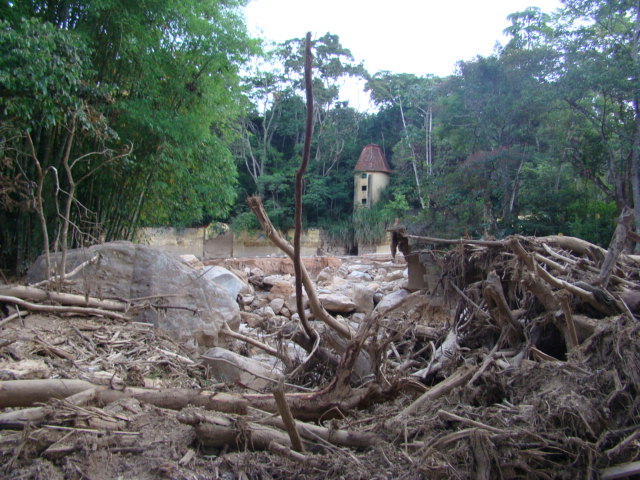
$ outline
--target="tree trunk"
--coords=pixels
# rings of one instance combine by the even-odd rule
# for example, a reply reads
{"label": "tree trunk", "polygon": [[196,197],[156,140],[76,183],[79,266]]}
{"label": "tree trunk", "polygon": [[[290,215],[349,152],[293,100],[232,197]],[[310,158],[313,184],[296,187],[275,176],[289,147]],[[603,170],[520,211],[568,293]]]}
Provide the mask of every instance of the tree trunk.
{"label": "tree trunk", "polygon": [[[640,99],[637,93],[634,97],[634,110],[635,136],[633,146],[631,164],[631,171],[632,193],[635,218],[635,226],[636,232],[640,232],[640,175],[639,171],[640,155]],[[640,72],[640,0],[636,4],[636,12],[635,29],[633,51],[633,62],[637,76]],[[640,254],[640,243],[636,243],[635,252]],[[636,76],[636,83],[639,78]]]}

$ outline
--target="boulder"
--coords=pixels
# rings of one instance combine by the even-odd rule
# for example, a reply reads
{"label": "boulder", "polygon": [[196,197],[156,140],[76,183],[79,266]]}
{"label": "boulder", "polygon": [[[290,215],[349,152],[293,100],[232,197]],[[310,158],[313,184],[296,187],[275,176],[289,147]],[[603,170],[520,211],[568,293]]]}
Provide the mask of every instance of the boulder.
{"label": "boulder", "polygon": [[375,309],[379,314],[383,314],[392,309],[398,306],[409,294],[408,290],[403,289],[399,289],[390,293],[382,298],[377,305]]}
{"label": "boulder", "polygon": [[288,281],[278,281],[273,284],[269,292],[268,297],[271,300],[275,298],[287,298],[291,293],[295,291],[295,285]]}
{"label": "boulder", "polygon": [[261,315],[251,312],[241,312],[241,318],[242,322],[249,326],[249,327],[256,328],[263,323],[263,318]]}
{"label": "boulder", "polygon": [[223,267],[217,266],[206,266],[204,270],[203,276],[225,290],[231,298],[236,299],[239,293],[247,294],[251,293],[250,287],[246,284],[237,276]]}
{"label": "boulder", "polygon": [[268,380],[269,379],[277,380],[279,376],[273,372],[269,367],[257,361],[220,347],[215,347],[210,349],[201,357],[204,363],[210,367],[214,377],[220,381],[230,384],[238,385],[255,390],[261,390],[275,383]]}
{"label": "boulder", "polygon": [[316,283],[320,284],[325,283],[331,283],[334,277],[335,273],[335,269],[331,267],[327,267],[325,268],[319,272],[316,278]]}
{"label": "boulder", "polygon": [[404,270],[397,269],[399,270],[390,271],[387,275],[386,274],[385,281],[390,282],[404,278]]}
{"label": "boulder", "polygon": [[284,299],[280,298],[274,298],[270,303],[269,305],[275,314],[279,315],[284,307],[285,303]]}
{"label": "boulder", "polygon": [[264,277],[265,275],[264,271],[261,269],[257,267],[250,269],[247,266],[244,271],[249,270],[249,271],[248,275],[251,276]]}
{"label": "boulder", "polygon": [[373,310],[374,306],[374,299],[375,291],[363,285],[358,284],[354,284],[352,297],[353,301],[356,307],[356,312],[369,313]]}
{"label": "boulder", "polygon": [[[101,298],[123,298],[130,299],[143,298],[157,306],[165,305],[178,308],[162,308],[144,309],[135,315],[135,321],[150,323],[171,332],[175,340],[184,341],[195,340],[199,345],[212,346],[217,344],[219,331],[226,321],[232,329],[238,327],[240,319],[239,305],[227,292],[173,255],[156,250],[148,246],[118,241],[93,246],[88,248],[67,251],[67,271],[96,256],[100,259],[84,267],[79,273],[68,279],[71,292]],[[32,283],[44,280],[44,257],[39,257],[27,274],[28,282]],[[60,255],[52,255],[52,266],[60,262]]]}
{"label": "boulder", "polygon": [[[296,294],[292,293],[287,299],[285,304],[287,309],[291,312],[297,312],[297,305]],[[308,307],[308,298],[307,294],[303,290],[303,300],[302,298],[303,307],[306,308]]]}
{"label": "boulder", "polygon": [[241,296],[242,304],[246,307],[251,305],[254,301],[256,297],[254,296],[256,295],[243,295]]}
{"label": "boulder", "polygon": [[372,276],[365,272],[363,272],[358,270],[354,270],[348,274],[347,278],[351,280],[366,281],[371,281],[373,280]]}
{"label": "boulder", "polygon": [[356,310],[356,305],[350,298],[345,295],[337,293],[331,293],[327,294],[321,294],[317,296],[323,306],[328,312],[337,313],[350,313]]}

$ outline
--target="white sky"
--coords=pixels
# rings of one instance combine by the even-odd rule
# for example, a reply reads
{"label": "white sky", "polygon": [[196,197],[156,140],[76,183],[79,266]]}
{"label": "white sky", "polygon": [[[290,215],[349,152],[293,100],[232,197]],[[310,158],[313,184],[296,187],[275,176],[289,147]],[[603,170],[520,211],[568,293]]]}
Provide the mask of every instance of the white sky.
{"label": "white sky", "polygon": [[[303,36],[310,30],[315,38],[328,32],[338,35],[343,46],[350,49],[356,61],[363,61],[366,69],[372,74],[383,69],[398,73],[430,74],[445,76],[454,73],[456,61],[473,59],[476,55],[488,56],[492,53],[497,42],[506,43],[502,31],[510,25],[507,15],[535,5],[548,14],[560,7],[560,0],[318,0],[251,0],[245,11],[249,31],[254,35],[277,42]],[[342,94],[354,108],[367,109],[368,97],[357,86],[349,85]]]}

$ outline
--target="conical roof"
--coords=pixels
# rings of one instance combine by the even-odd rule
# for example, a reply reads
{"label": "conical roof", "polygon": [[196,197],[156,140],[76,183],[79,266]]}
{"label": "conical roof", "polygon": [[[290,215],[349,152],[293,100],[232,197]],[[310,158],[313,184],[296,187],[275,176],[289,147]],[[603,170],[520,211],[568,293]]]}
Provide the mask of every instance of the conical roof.
{"label": "conical roof", "polygon": [[380,147],[374,144],[369,144],[364,147],[360,155],[357,163],[354,169],[358,171],[391,173],[390,167]]}

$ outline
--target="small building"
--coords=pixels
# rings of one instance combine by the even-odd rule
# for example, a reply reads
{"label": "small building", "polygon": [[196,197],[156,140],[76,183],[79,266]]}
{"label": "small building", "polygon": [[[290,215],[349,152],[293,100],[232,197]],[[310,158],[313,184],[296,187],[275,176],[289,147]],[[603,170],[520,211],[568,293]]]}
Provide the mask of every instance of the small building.
{"label": "small building", "polygon": [[380,199],[382,192],[389,184],[391,171],[390,167],[380,147],[374,144],[370,144],[364,147],[354,168],[355,172],[354,177],[354,206],[367,207],[374,204]]}

